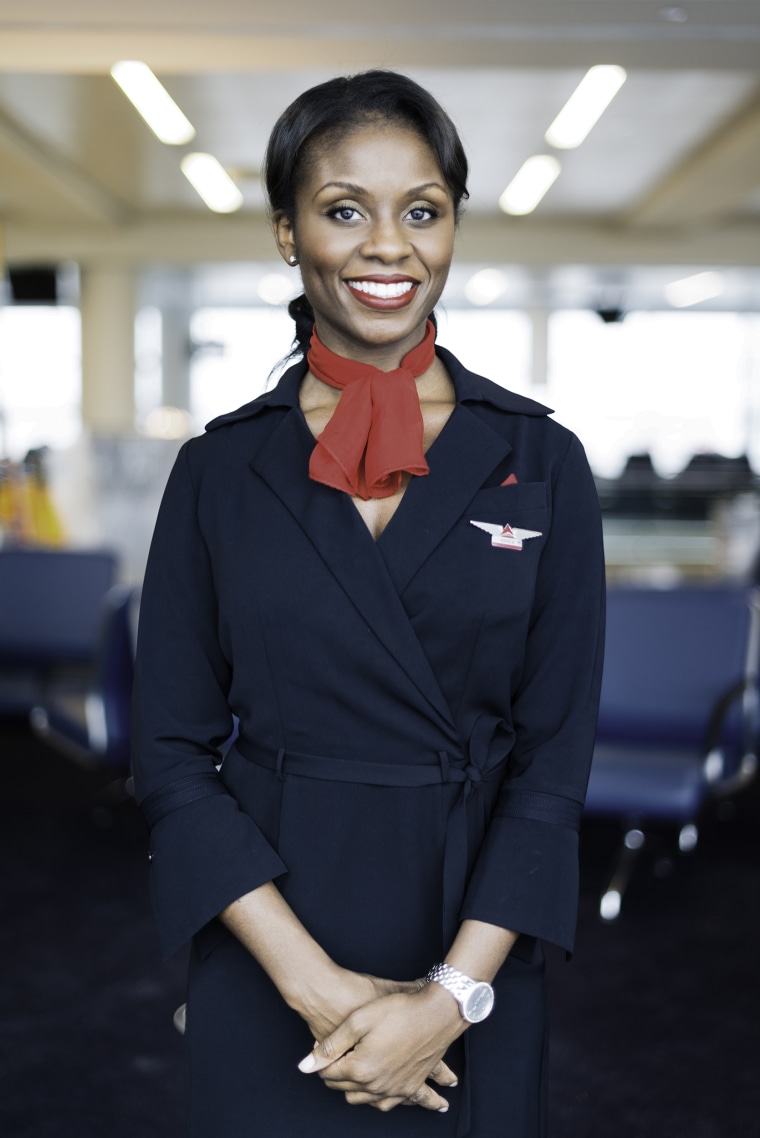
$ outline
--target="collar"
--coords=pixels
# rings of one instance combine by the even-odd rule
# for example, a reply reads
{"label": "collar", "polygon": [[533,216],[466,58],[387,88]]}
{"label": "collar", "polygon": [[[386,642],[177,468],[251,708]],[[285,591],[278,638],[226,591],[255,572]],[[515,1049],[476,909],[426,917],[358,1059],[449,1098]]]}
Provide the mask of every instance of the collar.
{"label": "collar", "polygon": [[[551,409],[533,400],[503,388],[494,382],[467,370],[453,354],[446,349],[436,344],[436,353],[445,365],[454,385],[457,403],[488,404],[501,411],[538,417],[552,414]],[[205,430],[210,431],[235,422],[252,418],[269,408],[281,407],[292,408],[299,406],[298,394],[301,383],[308,370],[307,360],[302,359],[288,369],[282,376],[276,386],[252,401],[233,411],[217,417],[207,424]]]}

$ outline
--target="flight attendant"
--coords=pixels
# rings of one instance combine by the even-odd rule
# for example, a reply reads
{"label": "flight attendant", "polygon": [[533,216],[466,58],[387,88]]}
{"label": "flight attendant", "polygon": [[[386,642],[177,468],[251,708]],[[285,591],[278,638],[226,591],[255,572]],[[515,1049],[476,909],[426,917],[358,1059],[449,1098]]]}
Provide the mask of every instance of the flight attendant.
{"label": "flight attendant", "polygon": [[[189,1130],[193,1138],[373,1138],[464,1138],[538,1138],[546,1133],[546,1019],[542,939],[572,949],[577,899],[577,834],[594,736],[603,643],[603,561],[598,503],[581,445],[540,406],[474,374],[437,343],[433,312],[446,283],[467,176],[467,160],[452,122],[430,94],[402,74],[374,71],[326,82],[300,96],[274,125],[265,162],[275,242],[287,265],[300,268],[304,294],[292,303],[298,360],[263,397],[213,422],[180,451],[159,515],[144,586],[138,647],[133,762],[139,803],[151,830],[151,888],[165,954],[192,940],[188,996]],[[219,767],[235,715],[239,736]]]}

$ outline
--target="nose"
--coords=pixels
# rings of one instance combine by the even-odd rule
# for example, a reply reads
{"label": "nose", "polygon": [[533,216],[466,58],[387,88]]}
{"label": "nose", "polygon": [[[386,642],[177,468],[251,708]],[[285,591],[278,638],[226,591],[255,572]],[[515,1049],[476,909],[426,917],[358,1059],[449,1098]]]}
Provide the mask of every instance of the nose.
{"label": "nose", "polygon": [[411,246],[408,235],[405,231],[402,222],[390,217],[376,219],[361,246],[361,252],[366,257],[376,259],[386,263],[398,262],[408,256],[411,251]]}

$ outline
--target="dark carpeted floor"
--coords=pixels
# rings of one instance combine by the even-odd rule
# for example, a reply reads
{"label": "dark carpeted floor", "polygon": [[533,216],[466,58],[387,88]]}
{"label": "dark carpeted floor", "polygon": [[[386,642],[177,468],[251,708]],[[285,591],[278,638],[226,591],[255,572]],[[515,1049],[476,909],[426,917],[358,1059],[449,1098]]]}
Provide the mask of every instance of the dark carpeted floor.
{"label": "dark carpeted floor", "polygon": [[[9,1138],[180,1138],[183,1112],[182,1040],[172,1026],[172,1013],[183,998],[183,960],[160,964],[147,901],[145,834],[130,802],[112,805],[106,776],[88,774],[34,740],[22,723],[0,725],[3,799],[0,808],[1,915],[0,922],[0,1135]],[[756,789],[739,799],[732,820],[707,820],[698,852],[669,866],[664,857],[643,857],[618,923],[604,926],[596,917],[596,895],[618,838],[613,827],[587,825],[582,846],[582,896],[577,952],[570,966],[552,951],[550,965],[553,1016],[551,1138],[747,1138],[760,1134],[760,842],[760,793]]]}

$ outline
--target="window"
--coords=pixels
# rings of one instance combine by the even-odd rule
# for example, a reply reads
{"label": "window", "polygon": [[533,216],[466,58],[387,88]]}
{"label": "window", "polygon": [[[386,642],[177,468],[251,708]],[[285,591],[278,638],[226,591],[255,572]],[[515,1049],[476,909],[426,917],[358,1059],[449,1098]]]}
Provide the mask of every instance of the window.
{"label": "window", "polygon": [[199,429],[211,419],[254,399],[265,390],[269,374],[289,351],[294,332],[294,324],[285,310],[268,308],[224,309],[207,308],[196,311],[191,322],[191,335],[194,344],[202,346],[196,352],[191,369],[191,412]]}
{"label": "window", "polygon": [[81,355],[80,316],[77,308],[65,306],[8,306],[0,310],[0,456],[21,460],[29,449],[47,445],[54,448],[68,447],[78,439],[81,428]]}
{"label": "window", "polygon": [[596,474],[616,477],[630,454],[649,451],[660,475],[671,475],[683,468],[693,453],[712,451],[732,457],[747,452],[756,469],[760,468],[760,443],[756,440],[760,415],[760,320],[757,316],[732,313],[641,312],[628,315],[622,323],[604,325],[595,313],[568,310],[550,316],[548,401],[555,409],[557,419],[580,435]]}

